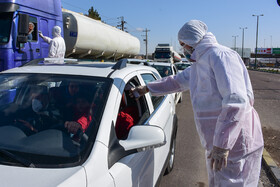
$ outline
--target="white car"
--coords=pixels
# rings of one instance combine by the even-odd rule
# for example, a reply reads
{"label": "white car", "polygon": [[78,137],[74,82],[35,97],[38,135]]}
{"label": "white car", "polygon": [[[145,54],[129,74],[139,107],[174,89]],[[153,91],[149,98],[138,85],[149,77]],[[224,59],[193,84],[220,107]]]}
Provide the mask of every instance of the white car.
{"label": "white car", "polygon": [[37,59],[20,68],[16,68],[0,73],[0,170],[1,176],[0,180],[1,186],[74,186],[84,187],[88,186],[117,187],[144,186],[158,186],[164,172],[169,173],[173,168],[175,152],[175,141],[177,129],[177,120],[174,101],[171,95],[159,97],[151,97],[149,93],[142,97],[136,99],[128,96],[130,88],[143,85],[160,77],[157,71],[153,67],[126,64],[126,60],[122,60],[117,63],[108,63],[73,61],[51,62],[45,59]]}
{"label": "white car", "polygon": [[[164,77],[172,75],[176,75],[178,72],[177,68],[176,67],[173,63],[159,62],[150,62],[149,65],[153,67],[158,71],[162,78],[163,77]],[[181,103],[182,101],[182,93],[180,92],[171,94],[174,98],[175,103],[178,104],[176,103]]]}
{"label": "white car", "polygon": [[181,72],[185,69],[191,66],[192,64],[192,62],[178,62],[176,63],[175,64],[176,68],[177,66],[178,72]]}

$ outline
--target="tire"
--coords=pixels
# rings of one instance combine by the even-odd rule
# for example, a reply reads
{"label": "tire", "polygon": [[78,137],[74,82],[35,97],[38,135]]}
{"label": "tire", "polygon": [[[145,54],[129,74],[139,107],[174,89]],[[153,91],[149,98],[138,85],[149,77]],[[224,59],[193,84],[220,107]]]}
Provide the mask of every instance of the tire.
{"label": "tire", "polygon": [[170,150],[168,161],[168,162],[164,175],[167,175],[168,174],[173,170],[175,157],[176,145],[176,137],[174,134],[172,140]]}

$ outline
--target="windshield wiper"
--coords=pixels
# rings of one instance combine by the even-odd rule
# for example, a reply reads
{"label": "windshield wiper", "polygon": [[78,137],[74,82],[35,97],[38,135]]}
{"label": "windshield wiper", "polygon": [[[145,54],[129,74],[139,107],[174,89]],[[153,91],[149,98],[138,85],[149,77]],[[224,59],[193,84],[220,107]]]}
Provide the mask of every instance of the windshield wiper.
{"label": "windshield wiper", "polygon": [[29,167],[34,167],[35,169],[35,165],[30,161],[23,158],[8,151],[4,149],[0,149],[0,154],[2,154],[8,157],[9,158],[10,158],[16,161],[24,166]]}

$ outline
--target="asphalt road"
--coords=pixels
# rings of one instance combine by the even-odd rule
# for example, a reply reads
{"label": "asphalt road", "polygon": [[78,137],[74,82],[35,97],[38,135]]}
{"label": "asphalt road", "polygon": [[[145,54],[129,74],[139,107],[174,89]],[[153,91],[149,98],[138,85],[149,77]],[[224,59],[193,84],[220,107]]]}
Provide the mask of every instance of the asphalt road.
{"label": "asphalt road", "polygon": [[280,124],[279,126],[280,117],[280,74],[275,74],[264,72],[253,71],[249,71],[250,76],[254,92],[255,100],[254,106],[258,113],[263,127],[272,128],[272,129],[280,131]]}
{"label": "asphalt road", "polygon": [[184,187],[192,187],[196,186],[201,187],[208,186],[207,177],[205,158],[205,154],[204,150],[201,145],[196,129],[194,122],[192,107],[190,101],[189,91],[188,92],[183,93],[183,102],[178,104],[176,108],[178,119],[178,129],[176,142],[175,161],[174,169],[170,174],[163,177],[160,186],[163,187],[169,187],[173,186]]}
{"label": "asphalt road", "polygon": [[[201,187],[208,186],[205,159],[205,153],[200,143],[198,135],[195,126],[193,116],[192,105],[191,107],[189,92],[185,92],[183,95],[183,102],[177,105],[176,110],[179,119],[177,139],[175,164],[172,172],[162,178],[160,186],[163,187],[178,186],[191,187],[196,186]],[[279,126],[280,117],[279,113],[280,109],[280,74],[275,74],[253,71],[249,71],[255,97],[255,102],[254,106],[258,112],[263,126],[275,129],[276,130],[280,130],[280,124]],[[264,178],[268,178],[263,171],[262,173],[261,181],[263,182]]]}

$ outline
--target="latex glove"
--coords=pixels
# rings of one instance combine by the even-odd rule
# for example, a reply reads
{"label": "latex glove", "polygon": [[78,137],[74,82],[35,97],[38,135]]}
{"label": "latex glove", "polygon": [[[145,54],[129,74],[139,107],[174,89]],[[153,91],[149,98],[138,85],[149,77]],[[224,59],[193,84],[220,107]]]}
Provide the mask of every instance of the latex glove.
{"label": "latex glove", "polygon": [[129,93],[129,94],[131,98],[135,98],[137,99],[142,96],[149,92],[149,88],[148,90],[147,86],[137,86],[139,87],[131,88],[131,89]]}
{"label": "latex glove", "polygon": [[208,157],[210,160],[211,158],[211,165],[210,165],[212,169],[216,171],[220,171],[223,168],[227,167],[227,159],[229,154],[229,150],[220,148],[215,146],[214,146]]}

